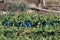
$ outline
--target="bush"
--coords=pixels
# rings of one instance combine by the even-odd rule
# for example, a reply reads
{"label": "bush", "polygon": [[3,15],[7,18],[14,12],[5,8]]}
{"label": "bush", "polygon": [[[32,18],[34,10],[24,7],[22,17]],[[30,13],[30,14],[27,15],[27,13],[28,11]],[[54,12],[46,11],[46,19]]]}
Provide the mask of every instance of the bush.
{"label": "bush", "polygon": [[29,9],[29,5],[26,3],[23,2],[19,4],[9,4],[9,9],[13,11],[17,11],[15,10],[20,9],[22,11],[27,11]]}
{"label": "bush", "polygon": [[19,4],[19,7],[21,11],[27,11],[29,9],[29,5],[26,3],[23,2]]}
{"label": "bush", "polygon": [[17,4],[9,4],[9,10],[16,11],[18,8],[19,10],[19,5]]}

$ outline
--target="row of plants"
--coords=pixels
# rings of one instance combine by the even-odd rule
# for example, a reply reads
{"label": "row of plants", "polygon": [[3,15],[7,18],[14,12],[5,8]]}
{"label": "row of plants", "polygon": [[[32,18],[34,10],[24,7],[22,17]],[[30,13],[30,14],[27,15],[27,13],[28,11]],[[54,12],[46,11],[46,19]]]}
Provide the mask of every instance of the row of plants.
{"label": "row of plants", "polygon": [[40,15],[35,13],[31,13],[27,11],[28,12],[14,13],[10,13],[6,15],[2,15],[0,18],[0,40],[60,40],[60,36],[58,32],[60,31],[60,16],[56,16],[48,15],[49,16],[44,15]]}
{"label": "row of plants", "polygon": [[0,20],[0,25],[9,27],[10,26],[14,26],[20,28],[18,27],[27,28],[25,27],[30,28],[34,27],[37,28],[41,28],[43,30],[44,28],[44,31],[47,27],[48,29],[46,30],[50,29],[48,30],[52,29],[52,31],[55,30],[53,31],[58,30],[60,29],[59,25],[60,27],[60,16],[54,16],[50,15],[48,16],[36,14],[27,12],[23,12],[18,14],[15,13],[11,13],[5,16],[2,16]]}
{"label": "row of plants", "polygon": [[29,28],[22,29],[24,28],[19,27],[19,31],[17,27],[8,27],[0,26],[0,40],[60,40],[60,35],[57,34],[53,32],[45,32],[39,31],[35,32],[32,30],[40,30],[38,28],[34,28],[28,29]]}

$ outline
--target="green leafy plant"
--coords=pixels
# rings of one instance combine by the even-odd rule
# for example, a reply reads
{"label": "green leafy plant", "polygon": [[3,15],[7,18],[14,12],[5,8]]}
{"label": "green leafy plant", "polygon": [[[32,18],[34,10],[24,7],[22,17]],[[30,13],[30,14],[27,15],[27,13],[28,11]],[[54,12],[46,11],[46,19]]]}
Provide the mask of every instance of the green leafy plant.
{"label": "green leafy plant", "polygon": [[23,2],[19,4],[19,9],[20,7],[21,11],[27,11],[29,9],[29,5],[26,3]]}

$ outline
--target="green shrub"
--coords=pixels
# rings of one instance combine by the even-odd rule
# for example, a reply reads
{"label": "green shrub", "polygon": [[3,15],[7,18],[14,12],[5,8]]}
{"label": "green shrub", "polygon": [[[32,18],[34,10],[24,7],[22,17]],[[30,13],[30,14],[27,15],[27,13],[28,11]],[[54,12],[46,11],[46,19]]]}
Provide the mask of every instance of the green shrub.
{"label": "green shrub", "polygon": [[9,10],[16,11],[18,8],[19,10],[19,5],[17,4],[9,4]]}
{"label": "green shrub", "polygon": [[22,11],[27,11],[29,9],[29,5],[26,3],[23,2],[19,4],[9,4],[9,10],[16,11],[18,9],[20,9]]}
{"label": "green shrub", "polygon": [[23,2],[19,4],[19,7],[21,11],[27,11],[29,9],[29,5],[26,3]]}

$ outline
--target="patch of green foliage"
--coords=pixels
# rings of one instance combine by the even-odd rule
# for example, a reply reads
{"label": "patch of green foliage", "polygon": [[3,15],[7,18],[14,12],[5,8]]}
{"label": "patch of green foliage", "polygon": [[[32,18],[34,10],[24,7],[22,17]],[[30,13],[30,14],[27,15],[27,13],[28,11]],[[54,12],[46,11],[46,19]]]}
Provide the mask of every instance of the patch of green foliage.
{"label": "patch of green foliage", "polygon": [[[0,40],[60,40],[60,35],[58,33],[60,30],[60,16],[56,16],[48,15],[50,16],[36,14],[35,13],[23,12],[18,14],[12,13],[11,15],[11,13],[5,16],[3,15],[0,20]],[[27,28],[29,27],[27,25],[29,19],[32,23],[33,24],[31,28]],[[22,22],[25,22],[26,23],[26,27],[23,29],[21,25]],[[9,21],[10,22],[10,26],[9,27],[5,26],[6,21]],[[53,27],[52,22],[56,22],[56,26],[54,26]],[[40,22],[40,26],[38,27],[37,28],[38,23],[36,22]],[[47,27],[46,28],[46,24],[47,22],[49,26]],[[13,26],[13,24],[14,24],[14,25]],[[19,24],[19,25],[18,26],[18,24]]]}

